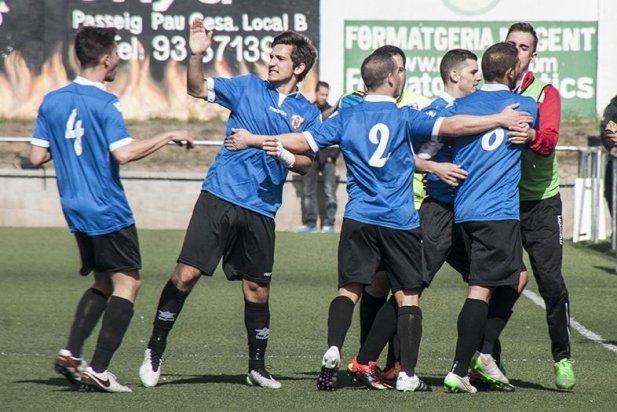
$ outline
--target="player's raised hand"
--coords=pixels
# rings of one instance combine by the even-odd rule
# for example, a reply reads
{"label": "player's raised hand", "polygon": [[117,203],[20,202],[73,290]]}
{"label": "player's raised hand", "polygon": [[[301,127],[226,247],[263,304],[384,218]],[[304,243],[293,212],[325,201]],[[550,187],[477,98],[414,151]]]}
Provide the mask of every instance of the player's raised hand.
{"label": "player's raised hand", "polygon": [[212,42],[212,31],[206,30],[203,24],[203,19],[199,18],[195,18],[192,23],[190,29],[189,45],[191,54],[196,55],[204,54],[210,46]]}
{"label": "player's raised hand", "polygon": [[532,123],[533,119],[530,113],[515,110],[521,105],[518,103],[516,103],[506,106],[499,115],[500,122],[502,127],[510,129],[519,127],[520,123]]}

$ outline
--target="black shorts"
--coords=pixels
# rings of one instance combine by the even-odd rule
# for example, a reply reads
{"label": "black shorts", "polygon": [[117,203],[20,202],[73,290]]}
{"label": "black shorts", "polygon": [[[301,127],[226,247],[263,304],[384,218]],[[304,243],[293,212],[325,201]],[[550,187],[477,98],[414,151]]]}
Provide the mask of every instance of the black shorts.
{"label": "black shorts", "polygon": [[85,276],[93,271],[98,272],[107,272],[114,273],[126,271],[133,271],[141,269],[141,261],[138,237],[135,225],[131,225],[117,231],[103,235],[90,236],[82,232],[76,232],[75,235],[79,251],[81,262],[80,275]]}
{"label": "black shorts", "polygon": [[460,228],[454,222],[454,217],[452,205],[440,202],[427,196],[423,201],[419,211],[422,234],[424,258],[423,266],[430,283],[445,261],[461,274],[466,281],[469,274],[470,261],[460,232]]}
{"label": "black shorts", "polygon": [[489,287],[505,285],[517,285],[522,265],[522,246],[519,221],[508,220],[506,221],[480,221],[464,222],[460,224],[461,233],[470,257],[471,264],[468,284]]}
{"label": "black shorts", "polygon": [[350,219],[344,219],[342,226],[338,250],[338,269],[339,277],[338,286],[341,287],[353,283],[370,284],[376,271],[380,266],[387,272],[388,280],[392,291],[413,289],[426,287],[428,283],[422,272],[422,251],[421,234],[419,229],[407,230],[398,230],[375,225],[366,224]]}
{"label": "black shorts", "polygon": [[563,243],[562,203],[559,193],[550,198],[537,201],[520,201],[521,221],[521,230],[523,246],[528,253],[534,275],[541,276],[554,285],[557,290],[564,284],[562,272]]}
{"label": "black shorts", "polygon": [[245,279],[259,283],[270,283],[274,259],[275,227],[274,219],[270,218],[223,200],[203,190],[197,201],[185,236],[183,246],[177,262],[192,266],[198,269],[205,275],[212,276],[222,256],[223,262],[223,270],[229,280],[238,280]]}

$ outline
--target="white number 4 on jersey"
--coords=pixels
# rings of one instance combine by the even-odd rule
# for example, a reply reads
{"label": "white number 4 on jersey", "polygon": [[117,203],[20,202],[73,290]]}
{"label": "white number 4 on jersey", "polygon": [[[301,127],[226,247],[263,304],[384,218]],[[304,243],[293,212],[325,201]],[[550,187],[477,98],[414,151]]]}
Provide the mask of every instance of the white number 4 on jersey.
{"label": "white number 4 on jersey", "polygon": [[76,139],[73,145],[76,155],[79,156],[82,154],[82,138],[84,134],[84,130],[82,126],[82,121],[77,118],[77,109],[73,109],[67,121],[66,125],[65,138],[68,139]]}

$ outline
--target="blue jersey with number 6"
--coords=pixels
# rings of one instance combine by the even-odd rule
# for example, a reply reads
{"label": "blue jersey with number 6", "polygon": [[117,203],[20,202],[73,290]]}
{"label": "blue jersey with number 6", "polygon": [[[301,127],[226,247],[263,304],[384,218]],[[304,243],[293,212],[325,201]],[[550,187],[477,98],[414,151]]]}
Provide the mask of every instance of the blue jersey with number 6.
{"label": "blue jersey with number 6", "polygon": [[102,84],[91,82],[79,76],[75,81],[64,87],[47,94],[39,110],[31,145],[49,148],[56,172],[56,177],[62,208],[71,232],[83,232],[91,236],[111,233],[135,223],[122,186],[119,175],[119,164],[110,152],[131,142],[116,96],[102,89]]}
{"label": "blue jersey with number 6", "polygon": [[[454,163],[459,165],[468,172],[468,176],[457,189],[454,202],[455,222],[519,220],[519,204],[518,185],[521,173],[520,160],[523,146],[510,144],[508,140],[508,131],[503,128],[497,128],[474,136],[454,138]],[[505,85],[489,84],[483,86],[482,89],[464,97],[457,99],[451,108],[446,110],[442,115],[488,115],[500,113],[505,107],[514,103],[521,104],[516,110],[528,112],[537,120],[537,104],[533,99],[510,92]]]}
{"label": "blue jersey with number 6", "polygon": [[364,101],[352,107],[342,108],[322,124],[304,134],[314,151],[335,144],[339,145],[347,166],[347,184],[348,200],[343,217],[365,223],[403,230],[413,229],[419,227],[419,220],[413,201],[413,188],[412,183],[415,166],[412,144],[429,139],[437,128],[435,119],[409,107],[398,108],[394,99],[385,96],[367,95]]}

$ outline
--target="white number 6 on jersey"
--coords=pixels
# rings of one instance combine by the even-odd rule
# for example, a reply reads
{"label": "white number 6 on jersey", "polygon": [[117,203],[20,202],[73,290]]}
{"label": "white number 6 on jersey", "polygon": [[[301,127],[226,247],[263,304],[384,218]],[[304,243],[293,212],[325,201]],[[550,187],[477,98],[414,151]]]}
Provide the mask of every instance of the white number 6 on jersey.
{"label": "white number 6 on jersey", "polygon": [[370,166],[379,168],[383,167],[389,158],[391,153],[386,154],[388,155],[384,157],[383,156],[386,149],[389,138],[389,129],[384,123],[378,123],[373,126],[369,132],[369,139],[371,143],[378,145],[376,150],[370,158],[368,162]]}
{"label": "white number 6 on jersey", "polygon": [[482,136],[481,142],[482,148],[486,151],[493,151],[499,147],[503,141],[505,137],[505,132],[503,128],[498,128],[487,132]]}

